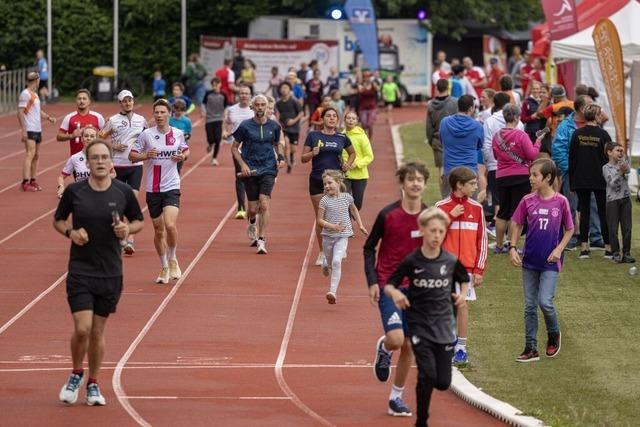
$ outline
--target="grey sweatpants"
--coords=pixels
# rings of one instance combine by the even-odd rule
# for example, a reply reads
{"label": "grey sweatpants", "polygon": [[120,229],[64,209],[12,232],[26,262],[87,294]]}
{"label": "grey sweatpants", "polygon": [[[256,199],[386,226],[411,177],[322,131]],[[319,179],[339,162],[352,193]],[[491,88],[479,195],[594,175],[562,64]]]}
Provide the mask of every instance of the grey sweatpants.
{"label": "grey sweatpants", "polygon": [[346,255],[348,244],[348,237],[338,237],[323,235],[323,252],[325,256],[325,262],[327,266],[331,268],[330,283],[330,291],[336,295],[341,276],[341,268],[342,260]]}

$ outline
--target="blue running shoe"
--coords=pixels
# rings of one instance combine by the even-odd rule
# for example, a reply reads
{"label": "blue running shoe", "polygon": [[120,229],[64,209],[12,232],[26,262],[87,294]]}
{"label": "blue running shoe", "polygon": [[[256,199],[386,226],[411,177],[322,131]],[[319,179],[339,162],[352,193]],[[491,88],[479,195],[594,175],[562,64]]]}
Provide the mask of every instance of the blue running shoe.
{"label": "blue running shoe", "polygon": [[383,336],[378,339],[376,346],[376,354],[374,364],[374,374],[378,381],[383,382],[387,382],[390,376],[391,368],[391,364],[392,352],[388,352],[383,349],[383,344],[385,337]]}
{"label": "blue running shoe", "polygon": [[59,394],[59,400],[64,403],[73,404],[77,401],[79,389],[84,381],[84,374],[76,374],[72,373],[67,382],[63,386]]}
{"label": "blue running shoe", "polygon": [[468,363],[468,359],[467,352],[461,348],[455,352],[453,359],[453,364],[455,365],[459,365]]}
{"label": "blue running shoe", "polygon": [[106,405],[106,401],[104,397],[101,393],[99,387],[97,383],[92,383],[87,386],[86,402],[88,406],[102,406]]}
{"label": "blue running shoe", "polygon": [[405,404],[401,397],[389,401],[389,405],[388,414],[397,417],[411,417],[412,415],[411,411]]}

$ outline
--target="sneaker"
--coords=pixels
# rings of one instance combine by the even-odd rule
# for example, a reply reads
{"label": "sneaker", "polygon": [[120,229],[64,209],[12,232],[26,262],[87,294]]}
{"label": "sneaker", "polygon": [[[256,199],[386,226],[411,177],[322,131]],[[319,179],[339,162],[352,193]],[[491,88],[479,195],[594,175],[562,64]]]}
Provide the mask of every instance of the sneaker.
{"label": "sneaker", "polygon": [[612,261],[615,263],[621,263],[623,258],[623,256],[622,255],[618,253],[614,253],[612,257]]}
{"label": "sneaker", "polygon": [[257,249],[256,253],[259,254],[267,254],[266,245],[265,240],[261,238],[257,240],[257,245],[256,243]]}
{"label": "sneaker", "polygon": [[257,246],[257,238],[258,240],[257,231],[257,227],[255,223],[253,224],[249,223],[248,227],[247,228],[247,234],[249,238],[250,242],[250,246],[253,247]]}
{"label": "sneaker", "polygon": [[59,394],[59,400],[64,403],[73,404],[77,401],[79,390],[84,381],[84,374],[76,374],[72,373],[67,382],[63,386]]}
{"label": "sneaker", "polygon": [[487,226],[486,229],[487,235],[491,238],[495,239],[496,238],[496,234],[495,227],[489,226]]}
{"label": "sneaker", "polygon": [[182,273],[178,263],[177,259],[172,259],[174,260],[169,260],[169,272],[171,279],[176,279],[176,280],[181,278]]}
{"label": "sneaker", "polygon": [[612,251],[605,251],[604,255],[603,256],[604,259],[612,260],[614,255]]}
{"label": "sneaker", "polygon": [[596,241],[598,242],[590,243],[589,246],[591,250],[603,250],[605,249],[605,245],[603,241]]}
{"label": "sneaker", "polygon": [[391,370],[391,366],[392,352],[388,352],[383,349],[383,343],[386,336],[381,336],[378,340],[376,344],[376,354],[374,364],[374,374],[378,381],[383,382],[387,382],[390,376]]}
{"label": "sneaker", "polygon": [[133,256],[135,252],[135,250],[134,245],[132,241],[127,241],[123,249],[124,254],[129,256]]}
{"label": "sneaker", "polygon": [[207,144],[206,151],[208,153],[210,153],[212,150],[212,144]]}
{"label": "sneaker", "polygon": [[162,267],[160,272],[155,282],[158,284],[168,284],[170,276],[169,267]]}
{"label": "sneaker", "polygon": [[581,250],[579,255],[579,259],[589,259],[590,257],[590,251],[588,250]]}
{"label": "sneaker", "polygon": [[219,161],[215,158],[213,158],[212,161],[212,166],[219,166]]}
{"label": "sneaker", "polygon": [[325,257],[323,252],[320,252],[315,262],[315,265],[318,266],[322,266],[326,261]]}
{"label": "sneaker", "polygon": [[87,386],[86,404],[90,406],[102,406],[106,405],[106,401],[104,397],[101,393],[99,387],[97,383],[92,383]]}
{"label": "sneaker", "polygon": [[246,219],[247,216],[246,211],[242,210],[244,209],[239,209],[236,214],[235,217],[235,219]]}
{"label": "sneaker", "polygon": [[635,258],[632,257],[628,254],[624,254],[626,255],[623,255],[620,261],[620,263],[634,263],[636,262]]}
{"label": "sneaker", "polygon": [[457,349],[455,353],[452,361],[453,365],[460,365],[468,363],[468,357],[467,353],[464,349],[460,348],[458,349]]}
{"label": "sneaker", "polygon": [[526,347],[522,353],[516,358],[516,362],[525,363],[536,361],[539,361],[539,354],[537,350]]}
{"label": "sneaker", "polygon": [[30,184],[36,191],[41,191],[43,190],[41,186],[39,186],[36,180],[32,180],[31,179]]}
{"label": "sneaker", "polygon": [[503,246],[499,247],[500,246],[495,246],[494,249],[494,254],[501,254],[508,253],[508,248],[505,248],[504,244]]}
{"label": "sneaker", "polygon": [[412,415],[411,410],[407,407],[402,398],[398,397],[398,398],[389,401],[388,414],[397,417],[411,417]]}
{"label": "sneaker", "polygon": [[561,331],[556,333],[548,333],[548,339],[546,349],[546,357],[555,357],[559,352],[561,348]]}
{"label": "sneaker", "polygon": [[326,298],[329,304],[333,305],[336,304],[337,299],[336,294],[332,292],[328,292],[326,295]]}
{"label": "sneaker", "polygon": [[326,277],[328,277],[330,275],[331,271],[331,267],[327,264],[326,260],[326,258],[322,264],[322,274]]}
{"label": "sneaker", "polygon": [[29,182],[26,182],[21,185],[22,190],[26,192],[36,192],[38,191],[37,188],[33,187]]}

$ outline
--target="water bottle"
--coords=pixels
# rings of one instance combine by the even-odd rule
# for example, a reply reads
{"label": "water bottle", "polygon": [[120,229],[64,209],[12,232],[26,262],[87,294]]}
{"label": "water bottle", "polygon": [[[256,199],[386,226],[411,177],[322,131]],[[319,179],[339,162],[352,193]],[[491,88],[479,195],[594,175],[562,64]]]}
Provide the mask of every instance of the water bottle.
{"label": "water bottle", "polygon": [[629,271],[629,275],[633,276],[637,275],[638,271],[637,267],[635,265],[631,267],[630,267]]}

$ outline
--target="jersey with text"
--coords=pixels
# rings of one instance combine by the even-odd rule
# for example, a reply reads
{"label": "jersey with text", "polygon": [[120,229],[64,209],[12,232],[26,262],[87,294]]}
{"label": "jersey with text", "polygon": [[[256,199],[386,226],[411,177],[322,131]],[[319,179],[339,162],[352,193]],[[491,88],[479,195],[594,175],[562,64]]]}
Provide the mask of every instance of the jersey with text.
{"label": "jersey with text", "polygon": [[[90,125],[96,128],[96,130],[101,130],[105,125],[105,121],[102,115],[94,111],[90,111],[83,115],[81,115],[76,111],[66,115],[61,124],[59,130],[68,134],[72,133],[77,129],[81,129]],[[83,144],[81,136],[69,140],[70,148],[70,155],[72,155],[83,150]]]}
{"label": "jersey with text", "polygon": [[90,171],[87,165],[84,150],[69,157],[64,166],[62,170],[62,174],[64,177],[73,175],[75,183],[81,181],[88,179],[90,175]]}
{"label": "jersey with text", "polygon": [[126,114],[119,113],[112,116],[108,119],[104,128],[102,129],[101,134],[105,136],[111,136],[113,143],[124,145],[126,147],[124,151],[118,151],[114,150],[113,163],[115,167],[126,167],[142,165],[142,162],[132,163],[128,158],[130,152],[138,137],[148,126],[146,119],[142,116],[133,112],[131,118]]}

